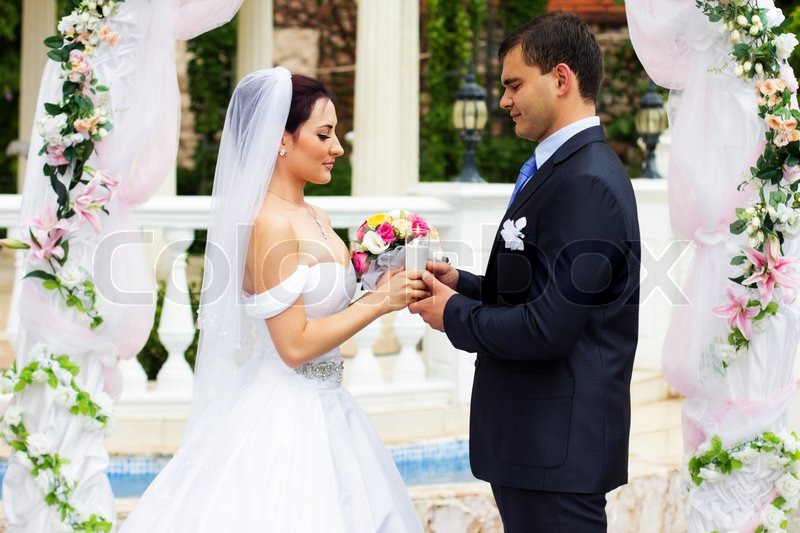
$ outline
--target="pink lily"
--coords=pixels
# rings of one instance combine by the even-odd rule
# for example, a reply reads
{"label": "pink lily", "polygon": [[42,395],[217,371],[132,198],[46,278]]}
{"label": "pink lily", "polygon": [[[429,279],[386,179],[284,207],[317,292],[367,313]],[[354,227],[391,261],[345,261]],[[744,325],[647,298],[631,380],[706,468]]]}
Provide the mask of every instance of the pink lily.
{"label": "pink lily", "polygon": [[785,302],[794,301],[794,288],[800,285],[800,279],[793,267],[797,264],[797,260],[781,256],[780,244],[777,238],[771,236],[765,244],[764,254],[753,248],[743,251],[754,267],[754,273],[742,282],[744,286],[756,283],[761,294],[762,302],[767,303],[771,301],[773,290],[777,287],[784,289]]}
{"label": "pink lily", "polygon": [[72,200],[70,205],[77,215],[88,222],[97,233],[100,233],[99,210],[110,200],[110,192],[106,192],[98,196],[93,196],[95,192],[102,183],[99,178],[93,178],[86,186],[83,192]]}
{"label": "pink lily", "polygon": [[28,224],[28,235],[22,240],[30,247],[33,257],[40,260],[49,259],[52,255],[62,260],[64,256],[64,250],[58,242],[66,233],[74,229],[72,225],[66,219],[58,219],[53,206],[49,205],[42,210],[38,216],[33,218]]}
{"label": "pink lily", "polygon": [[726,319],[729,326],[738,328],[745,339],[750,340],[752,335],[752,324],[753,318],[761,311],[759,306],[748,307],[749,298],[745,294],[737,296],[731,288],[727,288],[728,303],[717,307],[712,310],[715,315]]}

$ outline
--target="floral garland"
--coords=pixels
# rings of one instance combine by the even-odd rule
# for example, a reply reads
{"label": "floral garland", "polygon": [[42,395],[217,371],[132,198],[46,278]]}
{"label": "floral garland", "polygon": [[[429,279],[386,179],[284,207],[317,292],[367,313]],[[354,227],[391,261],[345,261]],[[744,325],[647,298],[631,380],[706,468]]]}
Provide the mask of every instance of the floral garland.
{"label": "floral garland", "polygon": [[794,432],[777,435],[771,432],[765,432],[755,438],[728,449],[723,449],[721,440],[716,436],[698,449],[698,453],[688,461],[687,469],[693,483],[699,487],[703,482],[713,483],[743,467],[755,463],[773,465],[777,468],[782,468],[786,472],[775,482],[776,498],[762,510],[760,517],[762,523],[756,528],[755,533],[766,533],[776,531],[785,531],[788,523],[787,515],[800,505],[800,442]]}
{"label": "floral garland", "polygon": [[[60,103],[44,103],[45,115],[37,121],[36,126],[44,142],[39,154],[47,157],[42,171],[48,179],[56,198],[56,205],[46,205],[25,227],[21,241],[6,239],[0,242],[8,248],[28,250],[27,259],[33,268],[24,277],[38,279],[46,290],[55,291],[66,307],[75,311],[76,319],[92,330],[104,323],[97,305],[95,284],[88,272],[69,259],[70,239],[88,224],[94,232],[100,233],[100,212],[109,214],[106,208],[119,181],[85,164],[95,151],[95,143],[103,140],[112,129],[107,88],[99,83],[93,72],[91,56],[103,46],[113,46],[119,41],[108,22],[123,0],[66,0],[68,14],[58,23],[58,34],[47,38],[48,57],[61,64],[62,96]],[[69,460],[51,452],[51,443],[43,433],[30,434],[23,422],[23,411],[16,405],[9,405],[0,420],[0,436],[15,450],[14,457],[28,469],[43,493],[45,503],[58,509],[61,519],[53,526],[64,531],[110,531],[113,523],[109,518],[86,510],[69,500],[78,483],[69,468]],[[112,399],[102,392],[94,399],[73,380],[80,370],[67,355],[54,356],[44,344],[37,344],[28,356],[32,361],[17,373],[16,365],[1,374],[0,387],[4,393],[20,393],[31,385],[45,383],[55,390],[55,401],[74,415],[83,417],[86,430],[110,429]]]}
{"label": "floral garland", "polygon": [[[56,453],[51,453],[52,443],[44,433],[29,433],[22,420],[23,411],[15,404],[7,408],[0,421],[0,435],[14,451],[14,456],[21,465],[28,469],[42,493],[47,504],[56,507],[60,514],[60,521],[53,526],[62,531],[111,531],[111,522],[105,517],[85,510],[70,501],[70,495],[77,485],[74,472],[69,468],[69,460]],[[111,430],[113,400],[105,393],[98,394],[96,401],[76,384],[74,377],[78,375],[80,369],[65,355],[55,356],[42,342],[34,346],[29,355],[31,362],[18,372],[15,364],[0,376],[0,388],[4,394],[17,393],[31,386],[46,385],[55,390],[55,403],[64,407],[71,413],[84,418],[84,425],[87,430]]]}
{"label": "floral garland", "polygon": [[727,303],[713,309],[716,315],[726,318],[730,329],[726,343],[734,349],[718,349],[723,367],[748,348],[754,324],[776,313],[780,302],[788,302],[794,299],[794,289],[800,285],[800,278],[795,269],[798,260],[783,256],[782,246],[786,237],[796,237],[800,232],[800,133],[797,128],[800,113],[792,103],[797,89],[797,82],[787,60],[798,41],[794,34],[781,32],[783,17],[779,10],[759,8],[754,0],[698,0],[697,5],[712,22],[721,22],[720,31],[728,31],[735,74],[743,79],[754,80],[758,99],[758,113],[768,126],[764,151],[751,171],[751,178],[741,185],[749,185],[759,194],[749,207],[736,209],[736,219],[730,226],[730,232],[736,235],[747,234],[748,246],[731,259],[731,264],[742,270],[731,280],[745,290],[727,289]]}
{"label": "floral garland", "polygon": [[[786,238],[800,236],[800,115],[796,102],[797,81],[787,60],[798,43],[796,36],[782,31],[784,17],[779,9],[760,8],[755,0],[696,0],[697,7],[713,22],[720,22],[720,33],[728,32],[734,75],[753,82],[758,99],[758,114],[767,126],[765,146],[747,180],[739,187],[748,186],[758,193],[749,207],[736,209],[736,219],[730,226],[731,234],[747,236],[747,245],[729,261],[738,274],[729,279],[736,285],[727,289],[727,302],[713,309],[714,314],[726,319],[729,329],[728,338],[712,343],[710,350],[717,355],[723,368],[747,352],[754,328],[763,320],[776,314],[781,303],[793,302],[800,279],[797,270],[798,260],[784,256],[782,247]],[[788,514],[800,505],[800,457],[797,434],[765,432],[755,438],[725,450],[718,436],[714,436],[689,459],[687,470],[695,485],[714,481],[757,460],[785,471],[775,484],[777,497],[762,510],[756,533],[786,531]]]}

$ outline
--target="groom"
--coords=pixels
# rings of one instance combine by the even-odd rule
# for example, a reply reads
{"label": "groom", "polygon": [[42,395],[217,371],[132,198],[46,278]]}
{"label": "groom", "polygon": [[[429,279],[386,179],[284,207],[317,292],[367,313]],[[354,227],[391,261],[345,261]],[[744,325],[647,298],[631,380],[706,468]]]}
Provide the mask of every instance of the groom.
{"label": "groom", "polygon": [[485,276],[477,276],[440,262],[429,262],[424,278],[433,295],[409,307],[434,328],[445,332],[456,348],[477,353],[471,406],[470,457],[474,476],[490,482],[507,533],[606,532],[605,493],[626,482],[630,420],[630,382],[638,335],[639,271],[640,248],[636,204],[630,180],[619,160],[606,143],[594,103],[603,73],[603,59],[597,42],[584,23],[572,14],[551,13],[530,21],[513,31],[499,47],[504,93],[499,104],[509,111],[517,136],[539,142],[532,157],[523,166],[489,258]]}

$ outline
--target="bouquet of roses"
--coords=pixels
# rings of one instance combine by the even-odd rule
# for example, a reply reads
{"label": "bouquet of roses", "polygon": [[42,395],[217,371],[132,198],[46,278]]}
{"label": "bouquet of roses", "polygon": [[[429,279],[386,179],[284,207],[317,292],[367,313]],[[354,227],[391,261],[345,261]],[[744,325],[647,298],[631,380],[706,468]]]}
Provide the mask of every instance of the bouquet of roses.
{"label": "bouquet of roses", "polygon": [[377,213],[367,218],[357,229],[356,238],[352,246],[352,261],[357,274],[361,278],[363,289],[373,290],[382,274],[387,270],[403,266],[409,267],[409,260],[413,260],[414,268],[423,268],[430,254],[432,240],[438,242],[438,231],[428,223],[425,218],[415,213],[400,210],[387,213]]}

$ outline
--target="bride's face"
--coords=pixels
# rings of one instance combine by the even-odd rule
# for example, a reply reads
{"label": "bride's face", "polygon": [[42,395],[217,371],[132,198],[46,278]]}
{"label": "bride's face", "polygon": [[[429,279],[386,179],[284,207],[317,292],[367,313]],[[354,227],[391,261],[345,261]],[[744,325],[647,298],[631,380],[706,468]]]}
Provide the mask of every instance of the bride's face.
{"label": "bride's face", "polygon": [[336,158],[343,154],[343,149],[336,135],[335,129],[337,121],[334,103],[327,99],[322,98],[317,100],[311,114],[306,122],[300,126],[294,137],[289,136],[285,159],[291,173],[309,182],[317,184],[327,184],[331,179],[331,172]]}

